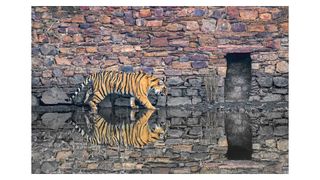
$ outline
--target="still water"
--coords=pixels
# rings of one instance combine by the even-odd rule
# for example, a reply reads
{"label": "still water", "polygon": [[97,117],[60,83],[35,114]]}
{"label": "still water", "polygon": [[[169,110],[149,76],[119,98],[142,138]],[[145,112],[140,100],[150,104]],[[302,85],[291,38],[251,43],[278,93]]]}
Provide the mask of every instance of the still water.
{"label": "still water", "polygon": [[100,110],[98,114],[91,114],[88,110],[81,108],[75,108],[68,110],[62,109],[39,110],[33,107],[32,118],[32,173],[288,173],[288,109],[286,105],[279,106],[264,104],[258,105],[247,105],[230,107],[222,106],[204,110],[200,108],[187,109],[183,108],[165,108],[157,110],[134,110],[127,108],[105,108]]}

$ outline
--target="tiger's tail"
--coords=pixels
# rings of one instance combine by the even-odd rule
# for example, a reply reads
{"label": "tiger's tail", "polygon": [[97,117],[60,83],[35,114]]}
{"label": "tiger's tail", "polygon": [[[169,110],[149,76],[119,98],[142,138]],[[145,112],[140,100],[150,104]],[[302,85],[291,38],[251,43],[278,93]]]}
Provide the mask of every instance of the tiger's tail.
{"label": "tiger's tail", "polygon": [[[74,129],[80,133],[83,138],[88,142],[93,144],[97,144],[96,143],[95,139],[91,136],[83,129],[75,122],[76,121],[71,120],[69,122],[73,127],[74,125]],[[87,121],[87,117],[85,117],[86,119]]]}
{"label": "tiger's tail", "polygon": [[77,89],[72,95],[72,96],[67,99],[66,100],[66,101],[74,103],[75,96],[76,98],[80,92],[84,89],[84,87],[88,86],[88,85],[92,80],[92,75],[89,75],[81,84],[81,86],[77,88]]}

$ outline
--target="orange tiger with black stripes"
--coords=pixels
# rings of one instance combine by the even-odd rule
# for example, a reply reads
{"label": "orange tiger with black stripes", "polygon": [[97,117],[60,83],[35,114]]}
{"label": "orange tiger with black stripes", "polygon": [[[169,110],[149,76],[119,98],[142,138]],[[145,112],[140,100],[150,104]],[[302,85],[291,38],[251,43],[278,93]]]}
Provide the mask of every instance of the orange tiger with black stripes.
{"label": "orange tiger with black stripes", "polygon": [[151,103],[148,98],[148,94],[153,91],[158,95],[167,95],[167,89],[164,83],[164,79],[160,79],[154,76],[141,71],[137,72],[130,72],[130,73],[119,71],[105,71],[92,74],[88,76],[70,99],[72,102],[74,99],[84,87],[89,86],[89,88],[86,93],[84,103],[86,103],[91,95],[93,96],[88,103],[91,108],[92,112],[97,112],[97,106],[107,95],[112,94],[128,95],[131,96],[130,101],[130,106],[133,108],[139,108],[135,103],[135,99],[139,100],[142,105],[149,109],[156,109]]}

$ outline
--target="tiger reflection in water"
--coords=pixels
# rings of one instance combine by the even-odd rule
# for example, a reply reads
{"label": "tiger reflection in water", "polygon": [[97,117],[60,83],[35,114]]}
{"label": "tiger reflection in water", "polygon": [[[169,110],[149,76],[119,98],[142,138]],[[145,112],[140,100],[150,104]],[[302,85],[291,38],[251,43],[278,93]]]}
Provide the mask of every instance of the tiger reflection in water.
{"label": "tiger reflection in water", "polygon": [[[165,132],[164,128],[160,125],[156,123],[150,123],[149,120],[155,110],[146,110],[140,118],[136,121],[134,121],[137,110],[130,110],[130,122],[126,121],[119,122],[113,123],[103,118],[99,113],[95,114],[90,114],[90,118],[86,115],[84,116],[88,129],[92,132],[87,132],[73,121],[71,121],[77,131],[89,142],[96,145],[107,144],[105,145],[116,146],[121,145],[127,147],[132,147],[141,148],[150,143],[157,141]],[[112,115],[108,115],[112,120]]]}

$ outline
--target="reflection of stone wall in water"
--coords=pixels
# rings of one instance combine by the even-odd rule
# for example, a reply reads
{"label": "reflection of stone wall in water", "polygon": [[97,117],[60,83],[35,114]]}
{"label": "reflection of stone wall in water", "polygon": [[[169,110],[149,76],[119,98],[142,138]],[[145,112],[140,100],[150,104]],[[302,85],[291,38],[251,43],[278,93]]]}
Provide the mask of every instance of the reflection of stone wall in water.
{"label": "reflection of stone wall in water", "polygon": [[227,113],[225,116],[226,131],[228,143],[228,148],[227,157],[230,159],[251,159],[252,149],[252,137],[250,120],[248,116],[244,113],[236,112],[238,113]]}
{"label": "reflection of stone wall in water", "polygon": [[[288,101],[288,7],[143,7],[32,7],[32,83],[33,105],[39,104],[55,104],[65,102],[52,102],[48,96],[52,87],[61,87],[59,98],[75,91],[77,84],[81,83],[88,74],[106,69],[111,70],[136,71],[140,69],[158,76],[166,76],[169,89],[168,97],[160,97],[158,106],[194,105],[205,101],[224,102],[226,85],[225,81],[227,69],[226,54],[231,53],[249,53],[252,60],[252,77],[249,101]],[[215,91],[215,96],[210,92],[206,92],[206,82],[205,77],[210,76],[211,71],[215,72],[215,88],[210,90]],[[117,104],[123,105],[123,100],[116,100]],[[209,93],[213,98],[206,98]]]}

